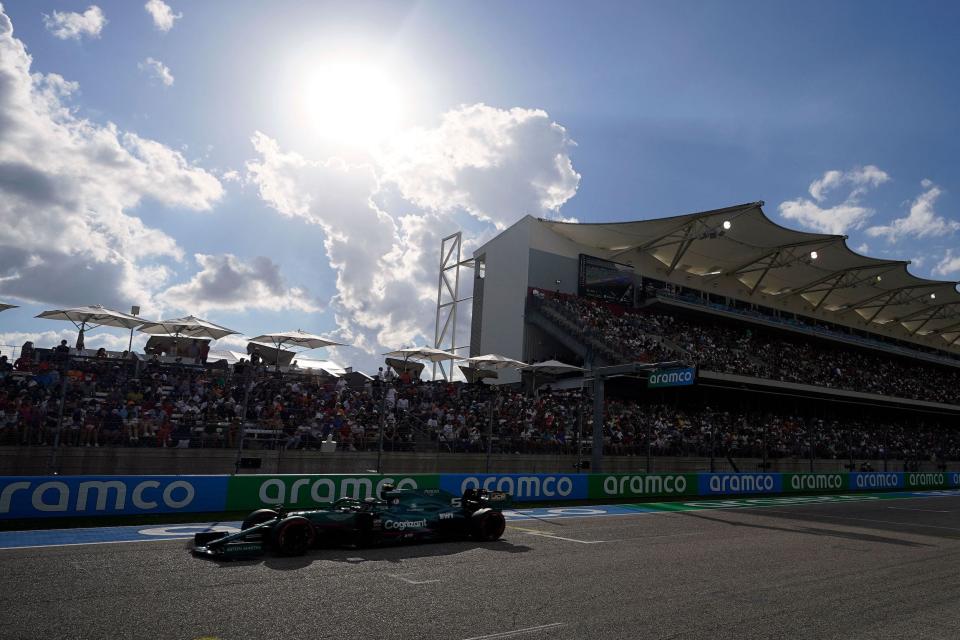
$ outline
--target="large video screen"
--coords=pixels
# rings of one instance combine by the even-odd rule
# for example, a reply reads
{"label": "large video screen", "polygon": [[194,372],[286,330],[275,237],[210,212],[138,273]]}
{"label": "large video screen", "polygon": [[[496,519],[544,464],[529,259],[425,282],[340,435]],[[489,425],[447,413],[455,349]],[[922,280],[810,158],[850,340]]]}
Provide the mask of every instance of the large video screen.
{"label": "large video screen", "polygon": [[579,260],[579,275],[578,292],[580,296],[597,298],[605,301],[618,303],[626,305],[633,305],[634,301],[636,277],[631,266],[580,253]]}

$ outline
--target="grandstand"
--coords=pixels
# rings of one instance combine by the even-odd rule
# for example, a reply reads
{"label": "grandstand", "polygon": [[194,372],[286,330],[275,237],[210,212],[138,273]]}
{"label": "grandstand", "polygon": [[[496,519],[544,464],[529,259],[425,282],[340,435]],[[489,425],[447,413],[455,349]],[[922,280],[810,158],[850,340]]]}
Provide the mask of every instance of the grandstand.
{"label": "grandstand", "polygon": [[854,465],[854,441],[866,440],[861,429],[875,430],[874,446],[884,450],[883,424],[928,431],[940,451],[960,425],[960,297],[955,282],[922,279],[908,273],[908,263],[859,255],[847,246],[845,236],[807,233],[784,228],[767,218],[760,202],[667,218],[608,224],[579,224],[526,217],[476,250],[471,354],[495,352],[528,362],[554,358],[594,368],[628,362],[682,361],[699,369],[694,387],[656,390],[624,380],[615,389],[615,400],[670,408],[699,424],[704,414],[749,415],[758,434],[767,430],[757,423],[803,422],[803,450],[818,456],[815,430],[810,425],[847,425],[844,448]]}
{"label": "grandstand", "polygon": [[[166,471],[234,471],[244,455],[265,460],[277,471],[301,472],[322,467],[348,472],[380,467],[382,453],[398,471],[572,469],[597,449],[611,457],[608,468],[624,471],[728,470],[835,471],[843,469],[922,470],[956,468],[960,457],[960,302],[954,283],[918,279],[907,272],[905,264],[861,256],[847,248],[844,237],[794,232],[769,221],[758,203],[666,219],[614,224],[575,224],[525,218],[477,250],[471,354],[497,353],[528,362],[556,359],[584,366],[587,373],[561,379],[542,376],[524,386],[421,381],[403,366],[377,380],[326,361],[308,362],[283,353],[299,367],[245,363],[244,354],[212,351],[210,362],[74,353],[65,359],[50,349],[25,349],[15,363],[0,361],[0,453],[7,468],[19,473],[68,472]],[[628,363],[680,363],[685,367],[657,375],[669,384],[647,384],[647,379],[624,376],[608,379],[603,397],[592,388],[597,372]],[[517,382],[518,375],[503,369],[499,382]]]}

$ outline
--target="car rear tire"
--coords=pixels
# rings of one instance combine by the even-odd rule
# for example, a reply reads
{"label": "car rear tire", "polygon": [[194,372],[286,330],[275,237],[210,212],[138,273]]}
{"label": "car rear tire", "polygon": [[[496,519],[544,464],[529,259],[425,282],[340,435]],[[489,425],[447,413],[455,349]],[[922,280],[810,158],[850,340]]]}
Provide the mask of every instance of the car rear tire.
{"label": "car rear tire", "polygon": [[498,540],[502,535],[505,529],[505,519],[502,513],[498,511],[489,509],[483,509],[474,513],[471,517],[471,534],[473,538],[479,541],[490,542]]}
{"label": "car rear tire", "polygon": [[271,538],[273,548],[281,555],[288,556],[296,556],[303,555],[312,546],[314,539],[314,532],[312,523],[304,517],[298,516],[292,516],[281,521],[273,528]]}
{"label": "car rear tire", "polygon": [[242,523],[241,530],[245,530],[252,527],[267,521],[277,518],[279,514],[275,511],[270,509],[261,509],[253,512],[247,516]]}

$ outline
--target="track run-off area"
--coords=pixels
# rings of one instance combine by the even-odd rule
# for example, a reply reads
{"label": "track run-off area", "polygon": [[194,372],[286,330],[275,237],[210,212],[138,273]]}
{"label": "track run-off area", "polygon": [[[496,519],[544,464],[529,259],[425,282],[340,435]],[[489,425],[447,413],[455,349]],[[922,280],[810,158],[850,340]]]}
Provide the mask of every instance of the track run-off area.
{"label": "track run-off area", "polygon": [[960,491],[935,491],[756,498],[509,510],[504,539],[495,543],[458,542],[369,548],[321,549],[299,558],[265,557],[221,563],[191,557],[187,537],[209,527],[237,527],[236,522],[133,526],[0,533],[0,551],[5,587],[0,594],[0,638],[338,638],[443,638],[481,640],[503,638],[955,638],[959,627]]}

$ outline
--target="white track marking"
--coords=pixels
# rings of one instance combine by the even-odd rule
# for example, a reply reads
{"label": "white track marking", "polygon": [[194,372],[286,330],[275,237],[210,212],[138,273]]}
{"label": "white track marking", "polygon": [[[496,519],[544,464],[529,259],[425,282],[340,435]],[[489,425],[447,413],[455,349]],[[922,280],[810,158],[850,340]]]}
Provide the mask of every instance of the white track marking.
{"label": "white track marking", "polygon": [[[858,521],[907,526],[919,528],[940,529],[954,531],[960,531],[960,528],[954,527],[939,526],[897,521],[891,521],[863,518],[844,516],[837,516],[817,513],[819,514],[811,514],[816,517],[832,518],[842,520]],[[790,513],[788,512],[767,510],[772,513]]]}
{"label": "white track marking", "polygon": [[606,542],[602,540],[592,541],[588,541],[575,539],[556,535],[549,532],[518,527],[511,527],[511,528],[522,532],[528,535],[531,535],[560,540],[583,544],[596,544]]}
{"label": "white track marking", "polygon": [[525,634],[533,633],[557,629],[565,625],[565,623],[553,623],[537,626],[481,636],[475,636],[464,640],[490,640],[513,637]]}
{"label": "white track marking", "polygon": [[437,583],[441,581],[439,579],[423,580],[412,580],[403,576],[394,574],[387,574],[389,577],[397,579],[409,584],[414,585],[420,585],[422,584]]}

